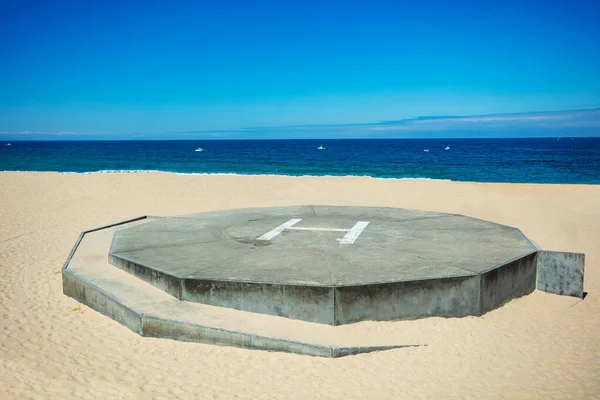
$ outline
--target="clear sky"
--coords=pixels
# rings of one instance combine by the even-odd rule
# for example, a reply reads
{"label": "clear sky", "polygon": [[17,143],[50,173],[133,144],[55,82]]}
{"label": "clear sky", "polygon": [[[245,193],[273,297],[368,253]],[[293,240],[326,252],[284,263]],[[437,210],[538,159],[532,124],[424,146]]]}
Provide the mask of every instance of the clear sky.
{"label": "clear sky", "polygon": [[[436,115],[476,115],[600,108],[600,1],[350,1],[152,1],[112,0],[40,1],[17,0],[0,2],[0,134],[6,136],[24,132],[54,135],[66,132],[103,137],[166,137],[173,132],[191,138],[212,131],[296,125],[359,124]],[[292,129],[286,135],[297,136]]]}

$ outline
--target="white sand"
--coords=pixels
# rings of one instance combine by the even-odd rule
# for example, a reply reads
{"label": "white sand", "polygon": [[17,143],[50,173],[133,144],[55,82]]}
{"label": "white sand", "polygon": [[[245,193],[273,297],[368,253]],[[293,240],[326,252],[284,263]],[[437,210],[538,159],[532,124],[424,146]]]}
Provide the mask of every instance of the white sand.
{"label": "white sand", "polygon": [[[203,176],[182,176],[162,173],[66,175],[52,173],[0,173],[0,399],[49,398],[302,398],[511,398],[600,398],[600,186],[483,184],[429,181],[404,181],[350,178]],[[351,205],[378,205],[459,213],[520,228],[528,237],[546,249],[586,252],[585,290],[590,294],[583,300],[536,292],[478,318],[447,319],[437,318],[401,322],[364,322],[362,329],[384,333],[397,330],[407,340],[429,345],[336,359],[327,359],[139,337],[119,324],[63,295],[60,270],[80,231],[143,215],[173,215],[229,208],[304,204]]]}

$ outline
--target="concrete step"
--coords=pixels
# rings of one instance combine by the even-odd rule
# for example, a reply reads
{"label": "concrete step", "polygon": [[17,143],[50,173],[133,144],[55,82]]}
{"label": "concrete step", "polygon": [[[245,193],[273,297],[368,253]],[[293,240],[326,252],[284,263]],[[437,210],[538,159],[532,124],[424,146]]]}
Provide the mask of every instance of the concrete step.
{"label": "concrete step", "polygon": [[151,218],[142,218],[88,232],[82,233],[63,269],[63,292],[95,310],[109,317],[141,335],[145,336],[272,351],[279,351],[323,357],[339,357],[347,355],[407,347],[422,346],[418,343],[398,343],[392,332],[382,330],[364,329],[364,324],[378,323],[372,322],[333,326],[249,312],[179,300],[147,283],[108,263],[109,248],[115,231],[148,222]]}

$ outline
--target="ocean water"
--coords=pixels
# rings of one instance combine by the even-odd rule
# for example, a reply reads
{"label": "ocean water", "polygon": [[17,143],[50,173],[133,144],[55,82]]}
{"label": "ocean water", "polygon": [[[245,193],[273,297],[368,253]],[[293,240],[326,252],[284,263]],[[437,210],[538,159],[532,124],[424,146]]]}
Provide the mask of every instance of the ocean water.
{"label": "ocean water", "polygon": [[[0,142],[0,171],[49,171],[82,173],[120,171],[161,171],[188,174],[248,174],[366,176],[381,178],[418,179],[489,182],[566,183],[600,184],[600,138],[522,138],[518,139],[423,139],[305,140],[143,141],[52,141],[41,142],[19,141],[7,146],[5,142]],[[202,152],[193,151],[199,147],[204,148]],[[325,150],[316,149],[322,143]]]}

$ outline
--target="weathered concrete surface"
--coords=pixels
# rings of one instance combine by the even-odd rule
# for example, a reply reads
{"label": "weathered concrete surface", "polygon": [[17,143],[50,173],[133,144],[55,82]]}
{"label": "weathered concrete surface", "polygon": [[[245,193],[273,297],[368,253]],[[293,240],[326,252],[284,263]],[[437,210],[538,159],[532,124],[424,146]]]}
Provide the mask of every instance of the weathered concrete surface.
{"label": "weathered concrete surface", "polygon": [[[335,327],[267,315],[258,314],[178,300],[128,273],[110,265],[106,258],[112,238],[117,227],[113,226],[82,235],[63,268],[63,293],[113,319],[142,336],[155,337],[273,351],[280,351],[322,357],[335,357],[414,346],[420,346],[425,344],[401,344],[376,337],[361,337],[359,342],[345,331],[336,331]],[[135,226],[148,222],[140,220],[122,226]]]}
{"label": "weathered concrete surface", "polygon": [[[290,279],[290,271],[271,270],[272,262],[262,264],[260,269],[269,281],[204,280],[180,274],[191,266],[184,265],[168,270],[151,265],[142,265],[120,257],[114,261],[121,269],[107,263],[107,253],[118,251],[122,254],[145,249],[132,241],[139,231],[146,233],[156,248],[169,249],[170,219],[158,219],[153,222],[143,218],[89,231],[81,235],[63,267],[63,292],[138,333],[147,336],[328,357],[335,357],[423,344],[397,344],[394,339],[347,334],[355,325],[329,326],[369,319],[411,319],[435,315],[454,317],[482,314],[514,298],[527,294],[536,288],[553,293],[583,297],[584,254],[545,251],[535,248],[515,229],[498,226],[500,233],[509,233],[508,237],[500,235],[496,238],[501,246],[509,246],[514,239],[523,244],[524,254],[484,269],[464,264],[465,243],[459,243],[457,250],[448,245],[449,236],[465,238],[456,232],[449,235],[442,229],[433,229],[433,240],[446,256],[437,259],[442,267],[428,270],[436,247],[422,248],[417,258],[423,259],[424,268],[411,274],[402,265],[420,266],[401,253],[395,259],[401,280],[372,282],[373,278],[389,277],[391,269],[382,264],[386,256],[365,257],[358,250],[362,242],[363,254],[372,248],[385,249],[385,241],[371,242],[368,247],[361,241],[375,234],[365,229],[343,258],[337,252],[343,247],[320,247],[333,283],[302,284],[276,281]],[[314,234],[325,240],[346,232],[301,229],[294,232],[280,232],[278,236],[293,234]],[[331,269],[335,257],[355,268],[365,265],[365,273]],[[205,296],[202,303],[222,299],[227,308],[178,300],[190,296]],[[224,220],[235,222],[230,211],[201,218],[206,225]],[[475,220],[474,224],[466,227],[475,227],[478,246],[487,246],[485,237],[489,232],[476,225],[483,222]],[[318,324],[275,316],[288,314],[317,319]],[[449,220],[448,231],[460,231],[461,221]],[[198,239],[202,234],[195,235],[195,222],[187,224],[187,234]],[[255,210],[241,210],[251,221],[262,213]],[[265,247],[264,243],[243,238],[239,243]],[[220,230],[213,237],[216,244],[227,236]],[[389,213],[386,209],[370,209],[377,216]],[[458,251],[460,263],[447,267]],[[273,212],[284,219],[290,208]],[[424,235],[415,228],[408,240]],[[345,215],[343,210],[329,210],[331,216]],[[486,260],[508,254],[505,248]],[[410,221],[406,214],[396,222]],[[126,239],[120,242],[112,239],[121,235]],[[304,276],[318,276],[313,270]],[[252,309],[252,313],[231,308]],[[286,257],[294,258],[289,247]],[[403,236],[395,235],[391,243]],[[315,216],[319,208],[312,207]],[[161,253],[165,260],[168,253]]]}
{"label": "weathered concrete surface", "polygon": [[[334,325],[364,320],[412,319],[427,316],[454,316],[479,315],[483,312],[480,297],[481,273],[532,253],[537,248],[517,229],[463,216],[393,208],[302,206],[222,211],[161,219],[142,225],[116,231],[108,261],[179,299],[213,305]],[[527,292],[511,288],[515,283],[508,280],[509,289],[502,292],[505,297],[486,292],[485,311],[494,308],[494,301],[503,302]],[[351,244],[345,244],[347,234],[358,224],[363,224],[362,230],[356,234]]]}
{"label": "weathered concrete surface", "polygon": [[335,325],[346,324],[363,320],[379,320],[414,319],[432,316],[461,317],[480,314],[479,297],[479,287],[480,277],[476,275],[461,276],[413,281],[396,282],[367,285],[342,286],[336,287],[336,306]]}
{"label": "weathered concrete surface", "polygon": [[152,266],[140,264],[130,261],[125,257],[116,257],[109,253],[108,258],[109,263],[120,268],[125,271],[147,282],[178,299],[182,299],[182,277],[174,276],[154,268]]}
{"label": "weathered concrete surface", "polygon": [[534,291],[536,287],[536,251],[514,260],[503,265],[493,267],[488,271],[483,272],[480,276],[480,308],[480,314],[490,311],[515,298],[521,297]]}
{"label": "weathered concrete surface", "polygon": [[335,318],[334,299],[335,288],[333,286],[289,285],[243,282],[198,280],[192,279],[182,279],[183,289],[181,299],[196,302],[218,306],[225,306],[239,310],[286,317],[294,316],[295,319],[319,323],[332,324]]}
{"label": "weathered concrete surface", "polygon": [[142,322],[141,315],[126,306],[108,293],[101,290],[93,284],[68,270],[63,270],[62,276],[63,286],[63,293],[101,313],[108,316],[119,323],[125,326],[134,332],[140,334],[142,333]]}
{"label": "weathered concrete surface", "polygon": [[[306,206],[247,209],[212,212],[159,219],[150,223],[117,231],[110,252],[113,257],[148,267],[158,272],[185,279],[220,280],[274,284],[339,285],[367,284],[455,276],[484,271],[491,267],[534,251],[536,247],[517,229],[458,215],[390,208]],[[353,244],[343,245],[339,243],[345,232],[304,229],[348,229],[362,220],[370,222]],[[282,232],[269,240],[257,240],[264,234],[294,218],[303,219],[290,229]]]}
{"label": "weathered concrete surface", "polygon": [[584,254],[547,251],[542,250],[537,253],[537,289],[555,294],[570,296],[583,298],[584,268],[585,258]]}

